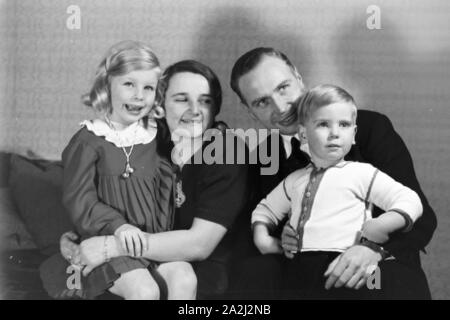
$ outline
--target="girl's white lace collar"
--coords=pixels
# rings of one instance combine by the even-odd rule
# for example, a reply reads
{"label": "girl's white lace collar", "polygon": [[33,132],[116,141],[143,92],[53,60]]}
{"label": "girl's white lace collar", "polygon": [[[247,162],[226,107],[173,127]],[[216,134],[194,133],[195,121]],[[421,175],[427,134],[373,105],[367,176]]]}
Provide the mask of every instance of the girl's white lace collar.
{"label": "girl's white lace collar", "polygon": [[156,122],[149,120],[147,130],[143,125],[142,121],[134,123],[122,130],[116,130],[112,128],[102,119],[97,119],[93,120],[85,120],[80,123],[81,126],[85,126],[88,130],[99,136],[104,137],[106,141],[113,143],[116,147],[129,147],[138,144],[147,144],[155,139],[157,132]]}

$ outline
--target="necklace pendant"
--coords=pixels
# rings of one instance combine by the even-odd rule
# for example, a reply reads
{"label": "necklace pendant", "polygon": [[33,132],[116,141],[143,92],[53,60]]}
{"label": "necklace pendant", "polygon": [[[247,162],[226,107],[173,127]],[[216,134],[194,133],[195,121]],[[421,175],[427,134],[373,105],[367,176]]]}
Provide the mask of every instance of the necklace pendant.
{"label": "necklace pendant", "polygon": [[129,163],[127,163],[126,166],[124,173],[123,172],[122,177],[126,179],[127,177],[128,179],[133,172],[134,174],[134,168],[131,167]]}
{"label": "necklace pendant", "polygon": [[130,174],[134,173],[134,168],[131,167],[129,163],[127,163],[126,168],[126,172]]}
{"label": "necklace pendant", "polygon": [[177,208],[180,208],[185,201],[186,199],[186,197],[182,190],[182,182],[180,181],[179,180],[176,184],[176,192],[175,203]]}
{"label": "necklace pendant", "polygon": [[[124,171],[121,175],[122,178],[126,179],[130,177],[130,175],[134,173],[135,169],[131,167],[130,162],[130,157],[133,151],[135,143],[133,142],[128,152],[120,136],[113,124],[108,117],[106,117],[106,121],[109,126],[113,129],[116,135],[117,139],[120,143],[121,146],[116,145],[123,150],[126,160],[126,166]],[[136,126],[134,134],[134,142],[136,139],[137,129],[138,127]]]}

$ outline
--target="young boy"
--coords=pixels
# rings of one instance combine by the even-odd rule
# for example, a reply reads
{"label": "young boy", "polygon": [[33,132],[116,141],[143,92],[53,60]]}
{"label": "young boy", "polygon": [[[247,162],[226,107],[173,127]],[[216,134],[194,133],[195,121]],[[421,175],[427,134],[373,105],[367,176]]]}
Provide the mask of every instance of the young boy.
{"label": "young boy", "polygon": [[[341,88],[330,85],[320,85],[307,92],[299,103],[299,135],[303,143],[308,143],[311,162],[306,168],[295,171],[285,179],[257,206],[252,215],[252,225],[255,244],[262,254],[283,252],[279,240],[271,236],[269,231],[288,214],[291,226],[298,234],[300,252],[343,252],[356,243],[367,239],[378,244],[386,242],[392,232],[400,230],[407,232],[422,213],[422,204],[417,194],[369,164],[345,161],[344,158],[355,141],[357,109],[352,96]],[[385,213],[372,220],[370,203],[383,209]]]}

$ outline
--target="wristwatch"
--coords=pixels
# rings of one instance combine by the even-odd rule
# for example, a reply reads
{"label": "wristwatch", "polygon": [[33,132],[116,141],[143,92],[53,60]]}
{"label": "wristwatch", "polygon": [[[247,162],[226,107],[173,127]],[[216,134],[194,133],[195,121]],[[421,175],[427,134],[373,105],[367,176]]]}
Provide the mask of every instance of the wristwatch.
{"label": "wristwatch", "polygon": [[364,237],[361,237],[359,243],[360,245],[365,246],[380,254],[382,258],[382,260],[386,260],[387,258],[391,257],[391,254],[386,250],[382,247],[382,245],[372,241]]}

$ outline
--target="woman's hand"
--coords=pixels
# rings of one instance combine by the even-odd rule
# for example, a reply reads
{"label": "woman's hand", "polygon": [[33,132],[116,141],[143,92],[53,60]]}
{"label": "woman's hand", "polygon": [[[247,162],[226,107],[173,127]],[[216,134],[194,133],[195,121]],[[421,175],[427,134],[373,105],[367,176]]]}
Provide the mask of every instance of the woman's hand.
{"label": "woman's hand", "polygon": [[73,231],[70,231],[63,234],[60,239],[60,251],[62,256],[68,261],[72,264],[77,265],[81,265],[80,245],[75,241],[79,240],[79,236]]}
{"label": "woman's hand", "polygon": [[138,228],[129,224],[125,224],[116,229],[114,234],[120,241],[123,249],[127,251],[130,256],[137,257],[141,257],[144,251],[147,251],[147,241],[144,233]]}
{"label": "woman's hand", "polygon": [[121,255],[116,248],[121,244],[116,243],[116,238],[113,236],[97,236],[85,240],[81,242],[80,247],[81,264],[83,267],[82,271],[84,276],[88,275],[91,271],[100,265],[104,263],[109,259]]}

